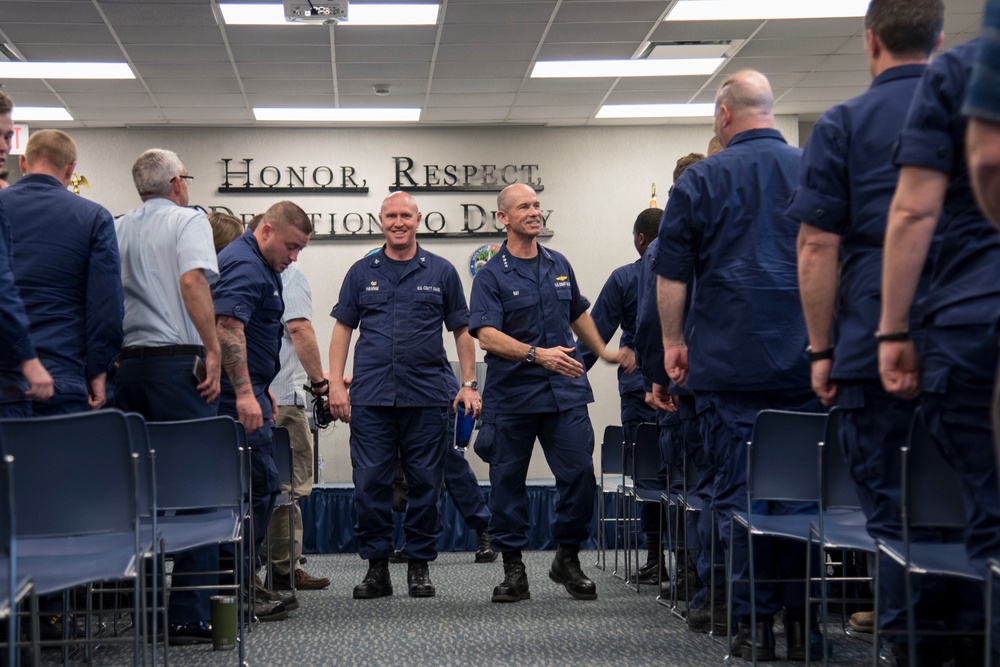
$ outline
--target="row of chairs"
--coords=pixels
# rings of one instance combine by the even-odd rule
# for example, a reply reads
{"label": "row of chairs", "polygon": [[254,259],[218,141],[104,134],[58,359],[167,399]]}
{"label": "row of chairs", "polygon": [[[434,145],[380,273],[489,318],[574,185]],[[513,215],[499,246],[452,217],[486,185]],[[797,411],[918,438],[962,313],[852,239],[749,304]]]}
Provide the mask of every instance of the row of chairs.
{"label": "row of chairs", "polygon": [[[40,664],[38,597],[63,594],[63,662],[68,660],[69,644],[81,643],[88,657],[94,638],[93,585],[120,581],[134,590],[130,611],[135,625],[133,635],[121,640],[133,642],[135,665],[148,660],[142,642],[157,635],[161,614],[165,636],[168,624],[166,600],[157,601],[158,588],[168,593],[165,554],[200,546],[232,544],[237,555],[230,573],[243,617],[242,537],[248,510],[246,436],[242,426],[227,416],[170,423],[146,423],[141,416],[110,410],[46,418],[0,420],[0,445],[3,467],[0,509],[3,579],[0,595],[0,617],[7,618],[6,664],[20,664],[19,611],[30,597],[31,649],[34,664]],[[67,591],[87,586],[86,609],[73,612],[85,621],[82,643],[70,629]],[[239,663],[245,663],[244,624],[239,623]],[[147,586],[147,563],[155,586]],[[154,641],[151,661],[155,666],[158,656]],[[111,640],[101,635],[102,644]]]}
{"label": "row of chairs", "polygon": [[[868,533],[855,486],[844,459],[837,434],[839,413],[835,408],[829,415],[766,410],[757,415],[752,437],[747,443],[747,511],[736,513],[730,523],[731,541],[738,529],[746,532],[750,545],[750,579],[751,609],[756,583],[766,583],[755,576],[753,539],[768,536],[802,541],[807,554],[807,572],[811,572],[813,552],[818,549],[823,559],[817,575],[808,579],[806,606],[819,603],[823,633],[823,663],[828,655],[828,603],[845,600],[830,600],[829,566],[843,564],[848,551],[873,555],[876,564],[874,581],[876,620],[872,654],[873,666],[879,663],[877,576],[880,557],[890,558],[904,568],[907,597],[911,595],[911,576],[933,574],[983,582],[989,629],[991,609],[989,603],[991,584],[970,566],[962,543],[934,544],[910,540],[910,532],[916,527],[961,528],[965,523],[965,512],[957,475],[947,464],[927,430],[919,410],[913,420],[909,440],[900,450],[902,469],[903,540],[893,542],[873,539]],[[607,523],[615,526],[615,568],[617,573],[618,527],[624,528],[625,580],[632,583],[632,573],[638,570],[638,549],[632,571],[630,545],[638,542],[638,506],[654,499],[648,490],[660,469],[657,425],[639,425],[628,465],[623,454],[619,460],[614,452],[623,450],[620,427],[607,429],[603,448],[613,450],[608,458],[602,453],[602,490],[618,492],[615,517],[601,516],[599,540]],[[683,465],[670,470],[668,486],[657,493],[667,519],[668,545],[679,543],[672,529],[684,530],[683,512],[712,511],[691,491],[694,476],[685,457]],[[815,503],[816,511],[791,515],[765,515],[753,511],[759,501]],[[912,612],[907,619],[906,637],[911,655],[915,655],[916,631]],[[682,616],[674,584],[670,600],[661,601]],[[732,595],[732,559],[727,557],[727,601]],[[990,576],[1000,575],[1000,563],[993,562]],[[860,581],[860,577],[838,577],[842,583]],[[613,490],[604,475],[619,481]],[[756,618],[752,618],[750,627],[756,631]],[[806,614],[807,632],[812,615]],[[621,473],[614,464],[621,460]],[[599,510],[605,504],[602,492]],[[989,657],[989,631],[986,653]]]}

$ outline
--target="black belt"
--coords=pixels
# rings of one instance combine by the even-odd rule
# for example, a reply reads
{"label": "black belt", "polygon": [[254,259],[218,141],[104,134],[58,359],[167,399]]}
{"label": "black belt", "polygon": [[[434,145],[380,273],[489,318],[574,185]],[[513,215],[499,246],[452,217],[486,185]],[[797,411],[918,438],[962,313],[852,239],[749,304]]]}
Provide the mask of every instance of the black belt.
{"label": "black belt", "polygon": [[127,347],[122,350],[122,359],[140,359],[156,357],[175,356],[204,356],[204,347],[196,345],[168,345],[170,346],[146,347]]}

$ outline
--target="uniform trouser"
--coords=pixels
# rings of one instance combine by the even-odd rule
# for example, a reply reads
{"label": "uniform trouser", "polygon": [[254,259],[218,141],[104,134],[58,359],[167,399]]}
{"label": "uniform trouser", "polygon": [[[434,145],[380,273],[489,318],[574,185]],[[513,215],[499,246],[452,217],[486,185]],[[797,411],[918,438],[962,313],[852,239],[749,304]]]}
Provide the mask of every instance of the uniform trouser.
{"label": "uniform trouser", "polygon": [[[262,564],[262,548],[280,488],[280,481],[274,457],[275,449],[273,438],[273,424],[266,418],[264,424],[259,428],[247,434],[250,462],[250,475],[251,519],[253,532],[251,544],[249,527],[244,523],[243,541],[244,553],[243,567],[247,586],[252,586],[254,576]],[[225,562],[234,559],[234,549],[229,545],[224,545],[221,552]],[[219,413],[226,414],[225,410]]]}
{"label": "uniform trouser", "polygon": [[469,528],[478,531],[488,528],[491,515],[477,480],[463,452],[449,445],[447,445],[444,466],[444,481],[453,502]]}
{"label": "uniform trouser", "polygon": [[[815,412],[823,411],[811,390],[788,390],[750,392],[705,392],[696,394],[696,402],[706,440],[709,462],[716,470],[713,498],[719,533],[733,560],[732,612],[737,618],[749,617],[751,613],[748,583],[734,583],[749,580],[749,552],[746,531],[737,527],[730,541],[730,526],[733,512],[747,510],[746,442],[751,440],[755,418],[760,410],[775,409]],[[756,583],[756,612],[759,616],[773,616],[783,607],[804,608],[805,548],[803,544],[780,539],[756,537],[754,541],[755,576],[762,580],[784,579],[779,583]],[[816,510],[814,504],[757,501],[752,507],[755,514],[792,514]]]}
{"label": "uniform trouser", "polygon": [[[857,487],[858,497],[867,521],[868,532],[876,539],[902,540],[901,506],[901,447],[907,443],[912,420],[919,401],[904,401],[887,394],[878,380],[838,382],[838,407],[840,411],[840,439],[846,461]],[[935,577],[913,577],[913,606],[918,630],[945,630],[956,615],[955,600],[950,591],[954,582]],[[879,574],[879,625],[882,630],[905,630],[906,612],[904,571],[892,558],[881,558]],[[926,529],[913,534],[914,539],[935,542],[945,541],[949,536],[941,531]]]}
{"label": "uniform trouser", "polygon": [[[299,499],[306,497],[311,493],[313,481],[313,450],[306,412],[304,408],[292,405],[279,406],[279,412],[276,418],[276,426],[288,428],[292,453],[292,485],[281,483],[281,493],[292,493],[292,501],[289,506],[275,507],[269,525],[270,539],[270,559],[274,577],[282,577],[287,578],[291,570],[297,568],[302,549],[303,527]],[[292,530],[292,546],[290,551],[288,539],[290,522]]]}
{"label": "uniform trouser", "polygon": [[[216,416],[217,404],[207,404],[197,392],[191,373],[193,358],[188,356],[122,360],[117,373],[115,383],[115,407],[127,412],[137,412],[150,421],[175,421]],[[191,573],[217,572],[219,568],[219,548],[213,545],[174,553],[173,580],[177,586],[218,586],[218,574],[195,574]],[[169,601],[169,618],[172,623],[187,623],[210,620],[210,597],[215,593],[210,589],[187,591],[178,590],[171,593]]]}
{"label": "uniform trouser", "polygon": [[[681,432],[689,478],[695,479],[694,487],[687,491],[703,501],[705,510],[698,512],[684,512],[687,535],[687,548],[694,563],[699,580],[705,585],[695,593],[690,603],[691,608],[702,608],[708,606],[707,596],[713,568],[711,548],[715,526],[709,508],[711,504],[711,488],[714,483],[715,471],[707,462],[705,445],[693,395],[682,394],[678,398],[678,416],[681,422]],[[716,574],[715,586],[721,591],[725,586],[720,569]],[[723,550],[719,545],[716,555],[716,560],[720,566],[724,563]],[[721,545],[716,534],[714,543]],[[693,468],[696,476],[691,473]]]}
{"label": "uniform trouser", "polygon": [[359,556],[366,560],[390,557],[393,553],[392,491],[397,462],[401,465],[408,485],[407,504],[403,526],[405,541],[403,557],[409,560],[433,560],[437,555],[436,539],[441,526],[438,503],[443,479],[446,451],[450,447],[448,423],[451,412],[449,407],[416,407],[412,408],[352,406],[350,443],[357,519],[355,530],[359,544]]}
{"label": "uniform trouser", "polygon": [[0,371],[0,418],[15,418],[28,417],[32,415],[30,399],[25,396],[24,392],[27,388],[27,382],[19,371]]}
{"label": "uniform trouser", "polygon": [[490,526],[494,549],[503,553],[525,549],[528,545],[529,522],[526,477],[536,436],[540,443],[547,462],[554,475],[558,494],[552,530],[553,537],[559,545],[580,545],[591,535],[596,485],[593,463],[594,435],[586,405],[557,412],[526,414],[495,414],[484,418],[475,446],[476,453],[489,464],[491,486],[490,507],[492,514]]}
{"label": "uniform trouser", "polygon": [[[988,558],[1000,558],[1000,496],[989,417],[998,354],[994,327],[990,325],[968,325],[950,327],[930,326],[925,329],[926,341],[921,360],[923,391],[920,397],[920,404],[928,428],[946,460],[959,475],[966,514],[965,544],[970,563],[985,576]],[[963,595],[961,609],[966,625],[956,625],[961,628],[982,626],[982,609],[977,603],[981,595]],[[1000,614],[995,614],[992,630],[996,646],[1000,644]],[[994,607],[1000,610],[1000,599],[994,597]]]}

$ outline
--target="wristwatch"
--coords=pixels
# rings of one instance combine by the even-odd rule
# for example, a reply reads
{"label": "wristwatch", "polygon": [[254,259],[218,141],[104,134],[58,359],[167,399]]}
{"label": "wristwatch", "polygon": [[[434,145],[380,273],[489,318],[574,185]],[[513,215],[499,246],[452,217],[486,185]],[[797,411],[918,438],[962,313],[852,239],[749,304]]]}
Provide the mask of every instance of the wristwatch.
{"label": "wristwatch", "polygon": [[524,357],[524,361],[528,363],[535,363],[535,350],[536,350],[535,346],[530,346]]}
{"label": "wristwatch", "polygon": [[478,380],[472,380],[462,383],[462,388],[470,388],[478,392]]}

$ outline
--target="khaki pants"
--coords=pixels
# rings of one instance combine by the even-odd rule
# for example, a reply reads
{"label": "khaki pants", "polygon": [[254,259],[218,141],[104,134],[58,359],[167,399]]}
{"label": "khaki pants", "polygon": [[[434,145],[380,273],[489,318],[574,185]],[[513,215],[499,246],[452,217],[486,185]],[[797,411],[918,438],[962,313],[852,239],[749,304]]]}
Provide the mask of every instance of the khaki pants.
{"label": "khaki pants", "polygon": [[[270,524],[270,543],[271,563],[274,577],[288,577],[291,569],[290,562],[297,564],[301,554],[303,530],[301,513],[297,499],[310,495],[313,483],[313,448],[305,408],[290,406],[279,406],[279,414],[276,420],[277,426],[282,426],[288,429],[292,448],[292,482],[293,502],[291,506],[275,507]],[[293,529],[292,553],[290,558],[288,537],[289,521],[292,521]],[[289,486],[282,483],[282,492],[289,492]]]}

